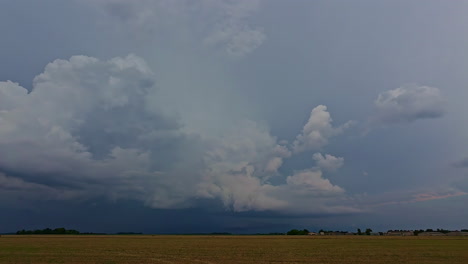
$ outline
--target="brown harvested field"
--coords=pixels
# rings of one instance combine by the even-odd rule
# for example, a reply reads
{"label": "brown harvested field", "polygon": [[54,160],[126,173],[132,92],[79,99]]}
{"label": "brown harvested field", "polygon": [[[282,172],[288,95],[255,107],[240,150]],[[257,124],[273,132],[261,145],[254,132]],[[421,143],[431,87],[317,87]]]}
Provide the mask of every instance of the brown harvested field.
{"label": "brown harvested field", "polygon": [[23,236],[5,235],[0,237],[0,263],[161,263],[296,263],[416,263],[420,264],[429,263],[468,263],[468,237],[378,237],[354,236],[350,237],[268,236],[165,236],[161,235],[123,236]]}

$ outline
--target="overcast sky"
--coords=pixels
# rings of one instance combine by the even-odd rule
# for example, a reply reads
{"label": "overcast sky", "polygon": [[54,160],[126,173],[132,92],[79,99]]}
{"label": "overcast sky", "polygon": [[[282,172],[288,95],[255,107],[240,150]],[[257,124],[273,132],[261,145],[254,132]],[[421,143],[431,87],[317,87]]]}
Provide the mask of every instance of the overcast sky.
{"label": "overcast sky", "polygon": [[292,228],[356,230],[369,227],[375,230],[425,228],[466,229],[468,193],[468,43],[468,1],[394,0],[317,1],[203,0],[79,0],[57,0],[29,1],[1,0],[0,8],[0,232],[60,226],[93,232],[117,232],[121,231],[169,233],[176,232],[282,232]]}

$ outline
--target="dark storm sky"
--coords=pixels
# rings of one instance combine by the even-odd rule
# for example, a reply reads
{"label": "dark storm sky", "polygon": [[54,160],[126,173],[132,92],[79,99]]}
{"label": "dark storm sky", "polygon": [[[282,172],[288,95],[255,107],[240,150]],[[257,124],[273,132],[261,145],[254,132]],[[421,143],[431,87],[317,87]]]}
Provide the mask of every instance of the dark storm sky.
{"label": "dark storm sky", "polygon": [[397,228],[466,228],[468,189],[468,105],[465,101],[468,96],[468,1],[258,1],[170,0],[22,1],[5,0],[0,3],[0,156],[0,233],[26,228],[64,227],[96,232],[128,231],[153,233],[196,232],[276,232],[296,228],[353,230],[368,227],[378,230]]}

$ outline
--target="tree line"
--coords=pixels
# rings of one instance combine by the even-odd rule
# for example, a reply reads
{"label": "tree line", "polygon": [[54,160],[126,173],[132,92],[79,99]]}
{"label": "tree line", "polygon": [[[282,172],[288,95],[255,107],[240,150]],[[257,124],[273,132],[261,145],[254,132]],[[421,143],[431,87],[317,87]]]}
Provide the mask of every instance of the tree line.
{"label": "tree line", "polygon": [[[324,230],[322,229],[317,233],[322,234],[346,234],[351,233],[357,235],[369,235],[373,234],[373,230],[369,228],[366,228],[364,232],[359,228],[358,228],[356,233],[349,232],[345,231],[338,231]],[[454,232],[450,230],[442,229],[437,228],[439,229],[430,229],[422,230],[424,229],[416,230],[388,230],[387,233],[396,232],[412,232],[416,236],[421,233],[428,232],[439,232],[445,234],[452,232]],[[288,235],[307,235],[311,232],[310,231],[306,229],[301,230],[297,229],[291,229],[285,234]],[[468,229],[461,229],[461,232],[468,232]],[[383,235],[385,233],[381,232],[378,232],[379,235]]]}
{"label": "tree line", "polygon": [[[307,229],[300,230],[296,229],[292,229],[285,234],[288,235],[307,235],[311,232]],[[335,231],[325,230],[321,229],[318,233],[322,234],[333,234],[340,233],[345,234],[349,232],[345,231]],[[357,229],[357,235],[371,235],[373,231],[369,228],[368,228],[363,232],[362,233],[361,229]]]}
{"label": "tree line", "polygon": [[16,232],[17,235],[21,235],[40,234],[54,234],[61,235],[66,234],[75,235],[80,234],[80,232],[76,230],[71,229],[59,228],[52,229],[50,228],[44,228],[46,229],[28,230],[20,230]]}
{"label": "tree line", "polygon": [[289,231],[285,234],[290,235],[307,235],[309,234],[309,230],[305,229],[301,230],[293,229]]}

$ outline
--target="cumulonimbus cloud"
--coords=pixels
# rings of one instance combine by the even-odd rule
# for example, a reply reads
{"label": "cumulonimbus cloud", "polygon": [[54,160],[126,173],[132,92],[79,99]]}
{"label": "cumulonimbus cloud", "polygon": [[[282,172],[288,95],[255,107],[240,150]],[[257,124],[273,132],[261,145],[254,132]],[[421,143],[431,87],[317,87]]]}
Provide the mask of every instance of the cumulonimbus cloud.
{"label": "cumulonimbus cloud", "polygon": [[[298,148],[302,151],[325,145],[330,137],[341,132],[342,128],[331,127],[331,118],[325,106],[315,107],[302,133],[296,140],[293,147],[283,144],[270,134],[267,126],[250,120],[238,120],[221,136],[203,137],[185,132],[183,125],[178,120],[168,116],[151,101],[147,95],[158,90],[154,75],[143,59],[133,55],[118,57],[105,61],[85,56],[74,56],[67,60],[57,60],[47,65],[44,71],[34,79],[32,92],[13,82],[0,82],[0,110],[0,189],[11,198],[15,193],[51,191],[47,199],[93,199],[101,196],[110,199],[137,199],[154,208],[176,208],[194,206],[199,199],[218,199],[227,209],[235,211],[263,210],[284,211],[304,211],[303,204],[307,203],[308,212],[335,212],[355,210],[335,202],[345,195],[345,190],[324,177],[322,170],[332,170],[342,165],[342,160],[331,155],[315,156],[317,167],[296,172],[273,185],[272,177],[281,178],[280,167]],[[318,137],[310,136],[317,131]],[[30,194],[26,197],[41,197]]]}
{"label": "cumulonimbus cloud", "polygon": [[241,57],[259,48],[266,39],[266,35],[261,27],[250,24],[248,20],[260,7],[260,0],[214,1],[210,0],[194,1],[185,0],[177,1],[166,0],[136,1],[114,0],[94,0],[87,3],[95,5],[106,14],[117,20],[121,24],[127,25],[133,33],[138,32],[145,35],[157,35],[161,33],[167,36],[168,32],[176,35],[183,32],[194,35],[192,39],[198,39],[200,44],[221,49],[228,55],[234,57]]}
{"label": "cumulonimbus cloud", "polygon": [[224,15],[224,19],[219,19],[214,29],[204,40],[205,44],[214,46],[223,45],[225,46],[225,51],[230,55],[236,57],[241,57],[255,50],[266,40],[266,36],[264,32],[261,28],[250,25],[246,22],[246,19],[259,9],[260,4],[260,0],[243,0],[239,1],[228,2],[220,1],[215,1]]}
{"label": "cumulonimbus cloud", "polygon": [[376,113],[372,118],[372,122],[384,124],[407,123],[413,122],[420,119],[429,119],[443,117],[446,108],[445,101],[438,88],[433,87],[410,84],[391,90],[386,91],[380,94],[375,101]]}
{"label": "cumulonimbus cloud", "polygon": [[[143,60],[135,56],[131,55],[124,58],[115,58],[108,61],[101,61],[95,58],[83,56],[75,56],[68,60],[57,60],[47,65],[44,72],[35,78],[32,91],[28,94],[25,88],[10,82],[0,83],[3,98],[16,104],[0,111],[0,151],[2,158],[0,162],[0,169],[9,172],[10,177],[21,176],[23,181],[42,185],[65,186],[69,189],[87,190],[88,196],[127,196],[137,191],[143,197],[154,191],[150,188],[163,184],[168,178],[156,172],[171,162],[156,151],[168,143],[177,148],[179,140],[183,140],[176,120],[171,120],[160,113],[149,110],[145,95],[155,87],[154,76]],[[171,155],[171,148],[164,149],[166,155]]]}

